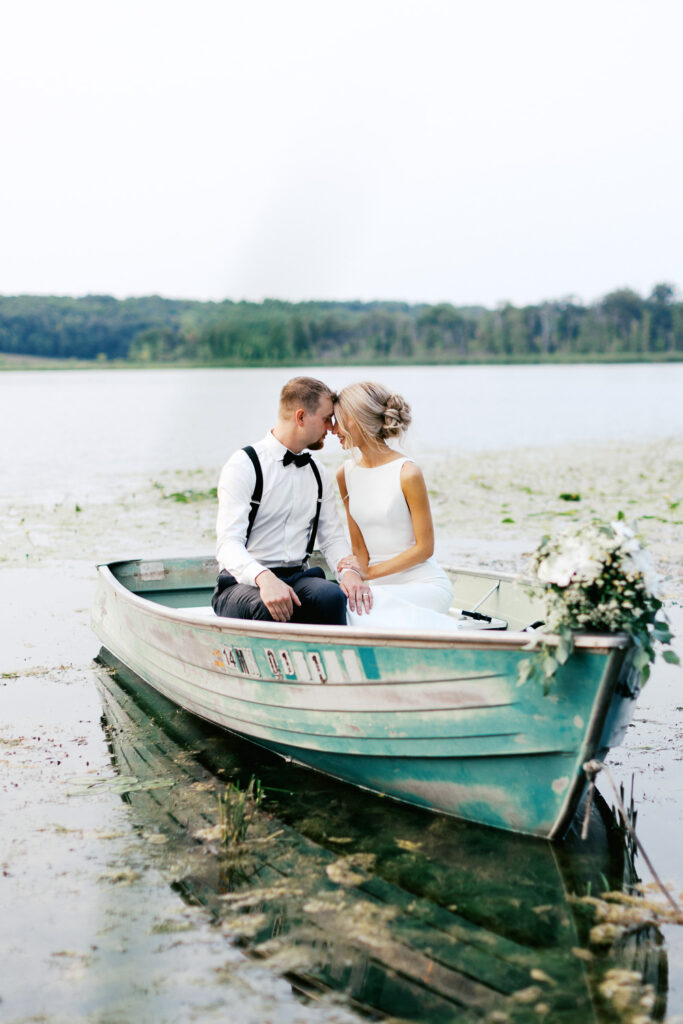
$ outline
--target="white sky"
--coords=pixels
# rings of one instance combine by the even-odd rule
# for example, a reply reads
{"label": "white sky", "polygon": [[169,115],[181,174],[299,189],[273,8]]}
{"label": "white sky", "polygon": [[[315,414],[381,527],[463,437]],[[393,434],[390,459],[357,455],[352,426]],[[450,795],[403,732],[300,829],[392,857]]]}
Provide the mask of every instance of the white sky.
{"label": "white sky", "polygon": [[573,294],[588,302],[623,284],[645,293],[662,279],[683,286],[683,134],[681,130],[683,5],[679,0],[260,0],[7,0],[0,16],[0,293],[150,295],[197,298],[386,299],[492,305],[502,300],[524,303]]}

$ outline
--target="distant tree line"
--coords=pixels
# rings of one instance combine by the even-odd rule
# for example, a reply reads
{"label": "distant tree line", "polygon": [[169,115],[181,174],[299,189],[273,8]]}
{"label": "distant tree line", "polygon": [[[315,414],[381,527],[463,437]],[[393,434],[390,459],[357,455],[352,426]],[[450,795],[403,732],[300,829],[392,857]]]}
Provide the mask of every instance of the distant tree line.
{"label": "distant tree line", "polygon": [[477,306],[457,307],[447,303],[413,305],[397,302],[313,302],[293,303],[269,299],[261,303],[223,301],[219,303],[164,299],[156,296],[118,300],[104,294],[81,297],[0,296],[0,352],[57,358],[127,360],[142,364],[185,362],[216,365],[285,364],[308,362],[448,362],[561,358],[661,358],[683,356],[683,306],[671,284],[661,283],[645,298],[629,288],[616,289],[594,304],[584,305],[571,298],[520,307],[505,303],[492,310]]}

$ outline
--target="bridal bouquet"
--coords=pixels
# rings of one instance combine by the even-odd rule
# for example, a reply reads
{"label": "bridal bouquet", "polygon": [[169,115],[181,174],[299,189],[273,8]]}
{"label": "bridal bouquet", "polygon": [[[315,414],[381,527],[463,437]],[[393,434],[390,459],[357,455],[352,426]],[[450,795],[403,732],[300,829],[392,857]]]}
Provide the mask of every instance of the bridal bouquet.
{"label": "bridal bouquet", "polygon": [[[610,524],[594,521],[564,530],[552,537],[544,537],[532,557],[533,587],[536,594],[540,583],[544,592],[546,630],[558,635],[557,646],[544,645],[541,638],[535,638],[529,647],[538,649],[536,657],[522,661],[519,670],[519,684],[533,677],[540,679],[546,692],[559,665],[563,664],[573,651],[573,631],[623,632],[627,634],[636,646],[634,665],[640,672],[643,683],[647,680],[655,654],[655,643],[670,644],[672,637],[658,594],[658,581],[650,555],[643,547],[634,529],[627,525],[620,514],[618,520]],[[663,654],[665,661],[679,663],[678,656],[670,649]]]}

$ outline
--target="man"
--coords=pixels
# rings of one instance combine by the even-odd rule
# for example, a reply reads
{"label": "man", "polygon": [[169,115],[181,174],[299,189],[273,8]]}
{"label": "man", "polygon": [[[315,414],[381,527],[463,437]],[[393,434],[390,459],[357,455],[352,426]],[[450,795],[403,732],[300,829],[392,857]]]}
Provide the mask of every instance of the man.
{"label": "man", "polygon": [[[220,573],[213,597],[213,609],[221,616],[268,620],[332,624],[346,624],[346,602],[353,611],[369,611],[373,601],[370,589],[364,582],[359,569],[347,568],[351,554],[336,508],[331,482],[325,470],[304,449],[320,450],[332,426],[333,394],[322,382],[304,376],[291,379],[281,391],[277,425],[250,449],[235,452],[223,468],[218,484],[217,555]],[[306,567],[314,532],[328,564],[337,568],[339,584],[325,579],[323,571]]]}

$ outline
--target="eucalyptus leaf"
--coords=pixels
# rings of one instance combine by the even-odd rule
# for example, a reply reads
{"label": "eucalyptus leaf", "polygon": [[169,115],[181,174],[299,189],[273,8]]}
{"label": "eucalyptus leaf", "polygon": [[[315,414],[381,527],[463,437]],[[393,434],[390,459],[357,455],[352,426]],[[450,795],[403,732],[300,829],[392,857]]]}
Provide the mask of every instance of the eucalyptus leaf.
{"label": "eucalyptus leaf", "polygon": [[663,653],[663,658],[667,663],[679,665],[681,663],[678,654],[672,650],[668,650]]}
{"label": "eucalyptus leaf", "polygon": [[644,669],[649,663],[649,657],[646,651],[641,647],[636,650],[633,661],[634,667],[642,673]]}
{"label": "eucalyptus leaf", "polygon": [[534,665],[530,659],[524,659],[519,663],[518,667],[517,686],[521,686],[525,684],[533,673],[534,669]]}
{"label": "eucalyptus leaf", "polygon": [[548,654],[543,658],[542,667],[542,671],[547,679],[551,679],[555,674],[559,666],[556,658]]}
{"label": "eucalyptus leaf", "polygon": [[668,623],[659,621],[655,621],[654,626],[654,630],[656,637],[660,642],[667,643],[671,641],[672,635]]}
{"label": "eucalyptus leaf", "polygon": [[555,650],[555,658],[559,665],[564,665],[568,659],[571,653],[570,645],[566,642],[565,638],[561,638],[558,643]]}

